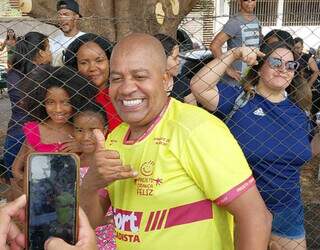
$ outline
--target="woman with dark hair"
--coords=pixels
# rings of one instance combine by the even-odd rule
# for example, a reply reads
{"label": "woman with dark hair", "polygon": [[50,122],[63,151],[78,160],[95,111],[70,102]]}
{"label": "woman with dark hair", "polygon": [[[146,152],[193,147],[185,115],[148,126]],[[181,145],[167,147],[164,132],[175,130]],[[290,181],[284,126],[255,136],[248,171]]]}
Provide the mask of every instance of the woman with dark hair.
{"label": "woman with dark hair", "polygon": [[308,54],[303,52],[304,44],[303,38],[297,37],[295,38],[294,39],[294,54],[295,60],[299,62],[300,65],[299,70],[307,80],[310,87],[312,87],[314,83],[319,75],[319,70],[316,62],[312,54]]}
{"label": "woman with dark hair", "polygon": [[173,97],[179,101],[188,103],[196,105],[195,98],[191,93],[190,86],[190,80],[186,77],[180,74],[179,75],[180,61],[179,55],[180,51],[180,47],[178,41],[171,37],[165,34],[159,33],[154,35],[161,43],[164,49],[167,59],[167,71],[170,77],[169,82],[168,90],[169,96]]}
{"label": "woman with dark hair", "polygon": [[0,43],[0,51],[3,51],[6,46],[7,50],[7,62],[8,68],[10,68],[12,64],[12,60],[13,52],[16,42],[16,37],[15,33],[13,29],[7,29],[7,33],[5,41],[2,43]]}
{"label": "woman with dark hair", "polygon": [[11,116],[8,125],[7,134],[4,146],[4,161],[7,171],[4,176],[7,180],[12,177],[11,166],[16,156],[20,149],[24,137],[22,129],[22,126],[28,115],[28,114],[21,106],[22,100],[25,93],[18,86],[21,81],[34,69],[43,64],[50,64],[51,60],[51,55],[48,38],[47,36],[37,32],[29,32],[24,36],[19,38],[16,44],[12,61],[12,67],[9,71],[7,77],[7,83],[8,93],[11,104]]}
{"label": "woman with dark hair", "polygon": [[293,38],[289,32],[282,30],[278,29],[274,29],[270,31],[263,37],[263,43],[271,44],[276,42],[280,41],[284,42],[293,47],[294,43]]}
{"label": "woman with dark hair", "polygon": [[[289,96],[291,96],[302,109],[308,113],[306,114],[310,114],[311,110],[312,102],[312,93],[311,88],[308,84],[307,81],[295,81],[297,80],[294,80],[299,78],[294,78],[292,82],[292,84],[290,84],[286,90],[288,92]],[[278,29],[273,29],[265,35],[263,39],[263,43],[267,44],[271,44],[277,42],[283,42],[287,43],[290,47],[294,48],[294,40],[290,33],[286,31]],[[299,64],[301,67],[300,63]]]}
{"label": "woman with dark hair", "polygon": [[[299,65],[294,59],[291,46],[283,42],[277,42],[269,45],[265,44],[261,46],[261,52],[256,49],[245,47],[236,48],[229,51],[220,58],[213,60],[198,72],[191,81],[191,86],[193,93],[199,102],[208,110],[218,112],[222,118],[228,118],[226,123],[242,148],[252,170],[260,192],[268,208],[273,214],[272,234],[270,241],[270,249],[306,249],[303,205],[301,197],[300,178],[300,169],[312,156],[310,137],[310,121],[303,108],[299,106],[299,100],[293,99],[297,96],[287,94],[286,89],[295,82],[299,85],[303,84],[301,76],[295,73]],[[220,78],[232,62],[239,59],[253,66],[244,80],[243,88],[218,83]],[[257,56],[262,57],[256,62]],[[245,101],[240,103],[240,99]]]}
{"label": "woman with dark hair", "polygon": [[107,39],[91,33],[87,33],[79,37],[68,46],[65,56],[65,65],[71,67],[88,79],[100,90],[96,98],[96,102],[103,106],[109,119],[109,124],[108,131],[111,131],[121,123],[121,120],[111,102],[108,91],[109,65],[109,61],[113,46]]}

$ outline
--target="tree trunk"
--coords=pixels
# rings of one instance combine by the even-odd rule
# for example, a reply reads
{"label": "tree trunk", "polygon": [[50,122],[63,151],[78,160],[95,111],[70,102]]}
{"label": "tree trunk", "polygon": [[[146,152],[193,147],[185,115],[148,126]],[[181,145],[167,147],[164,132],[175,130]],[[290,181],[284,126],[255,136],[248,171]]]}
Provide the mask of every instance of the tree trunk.
{"label": "tree trunk", "polygon": [[[81,30],[98,34],[103,35],[112,41],[116,41],[131,32],[144,32],[154,34],[159,32],[168,34],[175,37],[177,28],[184,16],[188,14],[192,8],[199,0],[89,0],[78,0],[80,7],[80,11],[83,17],[81,20]],[[48,0],[32,0],[32,9],[30,16],[41,19],[48,23],[54,23],[56,10],[56,1]]]}

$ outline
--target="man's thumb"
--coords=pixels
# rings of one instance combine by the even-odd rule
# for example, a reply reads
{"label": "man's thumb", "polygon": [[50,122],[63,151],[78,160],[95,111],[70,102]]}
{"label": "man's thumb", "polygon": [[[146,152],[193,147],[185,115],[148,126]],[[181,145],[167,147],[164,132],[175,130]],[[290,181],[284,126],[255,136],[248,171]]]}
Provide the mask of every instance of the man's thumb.
{"label": "man's thumb", "polygon": [[60,249],[67,250],[72,250],[73,248],[72,246],[68,244],[63,240],[59,238],[52,237],[47,240],[46,241],[44,247],[45,250],[62,250]]}
{"label": "man's thumb", "polygon": [[105,148],[105,138],[102,132],[98,129],[94,129],[93,132],[95,136],[96,140],[96,151],[104,150]]}

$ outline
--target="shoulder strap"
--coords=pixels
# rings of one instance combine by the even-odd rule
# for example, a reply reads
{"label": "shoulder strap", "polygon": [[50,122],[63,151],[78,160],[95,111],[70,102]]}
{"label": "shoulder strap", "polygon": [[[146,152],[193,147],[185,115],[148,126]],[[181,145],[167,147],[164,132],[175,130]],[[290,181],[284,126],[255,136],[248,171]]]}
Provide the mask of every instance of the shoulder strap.
{"label": "shoulder strap", "polygon": [[227,123],[239,109],[245,106],[251,97],[251,95],[250,93],[243,90],[242,91],[236,99],[234,104],[230,113],[225,117],[224,122]]}

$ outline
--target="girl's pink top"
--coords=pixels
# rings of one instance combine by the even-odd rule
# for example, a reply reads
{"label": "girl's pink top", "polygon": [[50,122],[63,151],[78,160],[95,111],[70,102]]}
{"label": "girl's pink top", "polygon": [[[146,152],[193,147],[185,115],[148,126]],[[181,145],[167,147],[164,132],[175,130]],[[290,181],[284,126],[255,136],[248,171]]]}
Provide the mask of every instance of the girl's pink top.
{"label": "girl's pink top", "polygon": [[41,142],[40,130],[39,123],[34,121],[32,121],[24,124],[23,129],[24,135],[25,133],[26,142],[37,152],[59,152],[61,148],[62,144],[59,143],[45,144]]}

